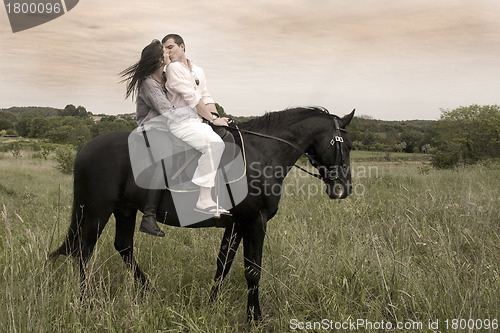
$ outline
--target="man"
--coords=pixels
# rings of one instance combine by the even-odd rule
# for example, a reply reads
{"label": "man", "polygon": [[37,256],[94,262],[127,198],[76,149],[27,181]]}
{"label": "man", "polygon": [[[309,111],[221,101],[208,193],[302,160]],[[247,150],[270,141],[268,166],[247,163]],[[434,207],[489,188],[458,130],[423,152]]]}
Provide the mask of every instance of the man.
{"label": "man", "polygon": [[217,206],[211,195],[211,190],[215,184],[215,176],[224,148],[224,144],[222,140],[205,121],[217,126],[228,126],[228,119],[219,117],[213,100],[207,89],[206,78],[203,70],[186,57],[184,40],[179,35],[169,34],[163,38],[162,43],[168,53],[171,62],[166,68],[166,80],[167,95],[174,108],[169,117],[169,127],[172,134],[193,147],[202,153],[198,163],[192,182],[200,187],[200,193],[195,209],[200,212],[213,215],[230,212]]}

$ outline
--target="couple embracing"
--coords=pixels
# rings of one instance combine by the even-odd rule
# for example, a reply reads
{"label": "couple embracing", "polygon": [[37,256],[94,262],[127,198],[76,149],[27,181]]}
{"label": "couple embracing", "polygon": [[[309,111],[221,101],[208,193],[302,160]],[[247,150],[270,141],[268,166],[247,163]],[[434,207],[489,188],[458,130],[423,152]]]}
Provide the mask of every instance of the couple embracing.
{"label": "couple embracing", "polygon": [[[212,215],[219,214],[229,214],[227,210],[217,206],[212,197],[212,189],[215,184],[215,176],[224,148],[224,143],[220,137],[209,124],[217,126],[227,126],[229,119],[219,117],[214,101],[208,91],[205,74],[202,69],[186,57],[186,48],[183,38],[176,34],[168,34],[162,41],[154,40],[142,50],[141,57],[137,63],[124,70],[121,74],[127,84],[126,97],[136,98],[136,121],[139,127],[146,131],[153,129],[169,132],[201,153],[192,181],[200,188],[199,196],[194,209],[200,212]],[[165,235],[158,226],[156,220],[156,212],[161,195],[161,190],[148,189],[143,217],[139,231],[161,237]]]}

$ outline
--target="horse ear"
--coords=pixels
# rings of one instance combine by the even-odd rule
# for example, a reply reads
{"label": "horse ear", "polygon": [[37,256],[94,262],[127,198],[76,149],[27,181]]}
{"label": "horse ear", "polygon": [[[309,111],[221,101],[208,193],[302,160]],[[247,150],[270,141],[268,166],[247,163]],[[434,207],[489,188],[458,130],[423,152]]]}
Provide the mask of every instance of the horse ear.
{"label": "horse ear", "polygon": [[355,113],[355,109],[353,109],[353,111],[349,114],[341,118],[341,127],[344,128],[349,125],[353,118]]}

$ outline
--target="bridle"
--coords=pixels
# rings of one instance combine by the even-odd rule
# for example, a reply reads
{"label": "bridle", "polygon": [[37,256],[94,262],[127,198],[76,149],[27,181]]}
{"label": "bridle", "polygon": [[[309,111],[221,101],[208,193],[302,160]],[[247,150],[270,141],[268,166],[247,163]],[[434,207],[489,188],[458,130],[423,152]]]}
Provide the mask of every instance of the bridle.
{"label": "bridle", "polygon": [[341,128],[339,122],[337,118],[333,118],[334,122],[334,128],[332,138],[327,146],[323,152],[324,153],[329,149],[335,146],[336,150],[336,154],[334,166],[328,167],[322,165],[308,153],[303,154],[308,158],[310,162],[316,169],[325,171],[325,176],[322,175],[321,172],[318,174],[314,174],[296,165],[294,166],[311,175],[324,181],[335,181],[340,179],[339,170],[338,164],[340,165],[342,170],[342,174],[346,174],[347,164],[347,159],[342,149],[342,145],[344,142],[341,132],[347,132],[345,129]]}
{"label": "bridle", "polygon": [[[277,141],[287,144],[307,157],[309,161],[316,169],[321,170],[321,169],[326,170],[325,175],[318,173],[313,173],[295,164],[295,167],[308,174],[325,182],[330,181],[335,181],[340,178],[337,165],[340,164],[344,174],[347,167],[347,159],[342,150],[342,145],[344,142],[341,132],[347,132],[345,129],[341,128],[338,119],[334,116],[334,127],[333,134],[328,146],[325,148],[324,152],[332,147],[336,147],[336,161],[335,166],[329,167],[323,165],[316,160],[313,156],[296,145],[284,139],[278,137],[247,130],[241,129],[236,126],[235,128],[231,127],[226,127],[226,129],[236,130],[241,133],[244,133]],[[341,163],[337,163],[338,160]]]}
{"label": "bridle", "polygon": [[339,170],[339,164],[342,171],[342,174],[346,174],[347,165],[348,161],[347,158],[342,150],[342,146],[344,142],[344,139],[341,132],[347,132],[345,129],[341,128],[339,122],[337,118],[333,118],[334,124],[332,139],[330,140],[329,144],[322,153],[326,153],[328,149],[335,147],[335,161],[334,166],[328,167],[322,165],[315,159],[310,156],[308,156],[310,162],[316,169],[325,171],[326,176],[321,175],[321,171],[319,174],[313,174],[304,170],[298,166],[295,166],[315,177],[320,179],[324,181],[335,181],[340,179]]}

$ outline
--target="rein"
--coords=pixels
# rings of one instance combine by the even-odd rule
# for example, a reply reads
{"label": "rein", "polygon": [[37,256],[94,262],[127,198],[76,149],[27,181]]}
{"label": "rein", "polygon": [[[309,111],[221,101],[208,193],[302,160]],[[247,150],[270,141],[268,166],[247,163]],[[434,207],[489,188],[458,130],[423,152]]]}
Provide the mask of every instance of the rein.
{"label": "rein", "polygon": [[[314,177],[322,180],[326,182],[328,180],[335,180],[339,179],[338,172],[337,170],[333,170],[322,165],[308,153],[304,151],[301,148],[285,139],[252,131],[241,129],[237,126],[234,128],[230,127],[226,127],[226,129],[235,129],[239,132],[242,141],[243,139],[240,133],[244,133],[264,138],[281,142],[290,146],[307,157],[309,161],[312,165],[318,169],[318,166],[329,170],[327,178],[320,174],[313,173],[301,167],[296,164],[293,166],[300,170]],[[334,118],[335,125],[333,138],[330,141],[330,145],[326,149],[336,145],[337,152],[340,156],[340,161],[343,167],[345,167],[345,163],[341,149],[341,145],[344,141],[341,135],[341,131],[346,132],[346,130],[341,128],[338,120]]]}

